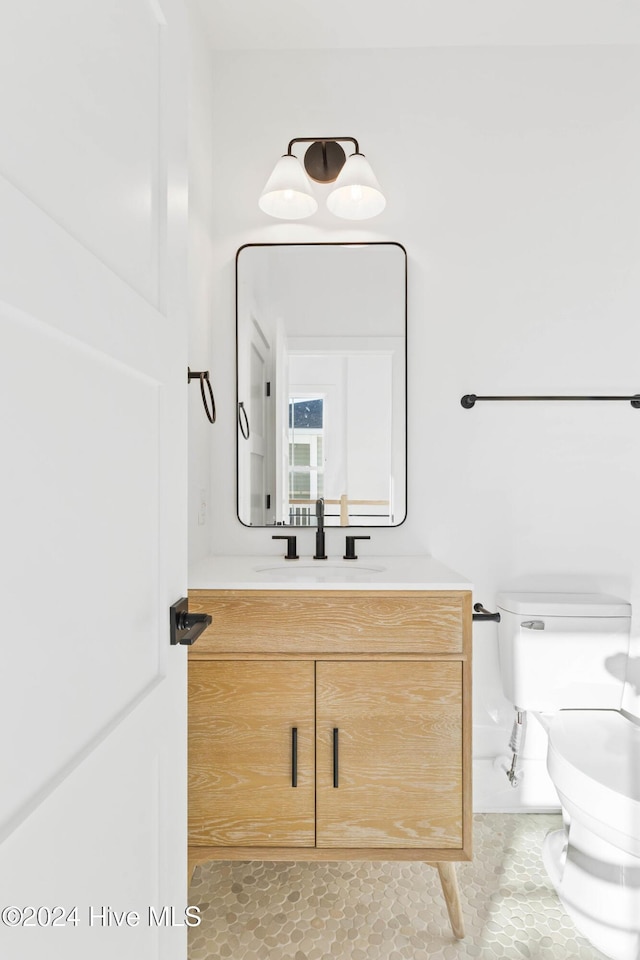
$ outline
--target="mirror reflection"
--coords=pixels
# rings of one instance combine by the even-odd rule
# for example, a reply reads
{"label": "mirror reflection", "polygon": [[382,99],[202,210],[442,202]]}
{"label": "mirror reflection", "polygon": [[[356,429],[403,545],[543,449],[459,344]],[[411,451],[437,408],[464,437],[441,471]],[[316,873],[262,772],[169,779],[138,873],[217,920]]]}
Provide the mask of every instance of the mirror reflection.
{"label": "mirror reflection", "polygon": [[316,526],[319,500],[323,501],[325,526],[397,526],[406,517],[406,252],[396,243],[364,244],[250,244],[239,249],[236,261],[237,365],[237,500],[239,521],[248,526]]}

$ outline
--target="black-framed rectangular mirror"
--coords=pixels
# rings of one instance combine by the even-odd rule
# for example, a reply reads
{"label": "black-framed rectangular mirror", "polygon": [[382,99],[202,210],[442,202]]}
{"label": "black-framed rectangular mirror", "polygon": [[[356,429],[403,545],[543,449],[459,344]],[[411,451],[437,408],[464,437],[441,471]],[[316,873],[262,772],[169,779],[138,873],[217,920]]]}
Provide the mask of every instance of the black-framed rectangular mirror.
{"label": "black-framed rectangular mirror", "polygon": [[239,249],[236,258],[237,409],[237,511],[239,520],[248,527],[316,526],[316,501],[323,498],[325,526],[399,526],[406,517],[407,447],[406,443],[407,263],[405,248],[396,242],[365,243],[247,244]]}

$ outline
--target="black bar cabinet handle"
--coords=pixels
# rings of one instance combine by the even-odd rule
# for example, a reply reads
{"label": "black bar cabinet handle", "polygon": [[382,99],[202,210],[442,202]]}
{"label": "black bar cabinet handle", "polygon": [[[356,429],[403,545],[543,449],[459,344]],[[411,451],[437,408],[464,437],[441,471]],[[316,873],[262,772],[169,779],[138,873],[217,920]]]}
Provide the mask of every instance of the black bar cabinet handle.
{"label": "black bar cabinet handle", "polygon": [[339,728],[333,728],[333,787],[338,789],[339,783]]}
{"label": "black bar cabinet handle", "polygon": [[297,754],[298,744],[298,727],[292,727],[292,754],[291,758],[292,778],[291,787],[296,788],[297,786],[298,770],[298,758]]}

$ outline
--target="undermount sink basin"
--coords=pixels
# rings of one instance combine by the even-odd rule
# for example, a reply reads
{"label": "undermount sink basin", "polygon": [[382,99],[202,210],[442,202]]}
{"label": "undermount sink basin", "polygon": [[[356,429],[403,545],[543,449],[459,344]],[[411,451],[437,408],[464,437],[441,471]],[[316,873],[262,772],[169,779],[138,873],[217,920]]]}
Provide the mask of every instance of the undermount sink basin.
{"label": "undermount sink basin", "polygon": [[368,565],[357,563],[331,564],[321,561],[317,561],[311,564],[302,564],[297,561],[284,561],[280,564],[274,565],[255,566],[254,571],[269,581],[283,582],[292,581],[325,582],[357,582],[370,580],[372,574],[384,573],[385,567]]}
{"label": "undermount sink basin", "polygon": [[364,555],[354,561],[345,560],[335,555],[324,561],[314,561],[308,553],[298,560],[286,561],[282,553],[270,555],[230,555],[205,557],[192,566],[190,573],[190,589],[217,590],[287,590],[314,591],[365,590],[378,591],[401,590],[471,590],[470,582],[429,556]]}

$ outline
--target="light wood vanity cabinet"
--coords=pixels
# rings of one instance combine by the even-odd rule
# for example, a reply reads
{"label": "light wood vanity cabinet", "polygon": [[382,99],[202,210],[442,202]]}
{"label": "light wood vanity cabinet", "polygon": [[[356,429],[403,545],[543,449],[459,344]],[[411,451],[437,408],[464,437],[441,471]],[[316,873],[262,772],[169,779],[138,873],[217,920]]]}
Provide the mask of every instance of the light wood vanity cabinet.
{"label": "light wood vanity cabinet", "polygon": [[191,660],[189,668],[189,844],[216,846],[315,846],[314,753],[314,663],[310,661],[239,661]]}
{"label": "light wood vanity cabinet", "polygon": [[[437,662],[367,661],[329,662],[316,662],[316,803],[316,846],[327,848],[460,848],[462,844],[462,677],[460,662]],[[334,736],[337,740],[336,785],[334,781]]]}
{"label": "light wood vanity cabinet", "polygon": [[438,866],[455,934],[462,935],[453,862],[471,858],[471,806],[470,669],[471,595],[468,591],[191,590],[190,610],[209,612],[214,621],[189,654],[189,851],[191,865],[211,859],[406,859],[430,861]]}

